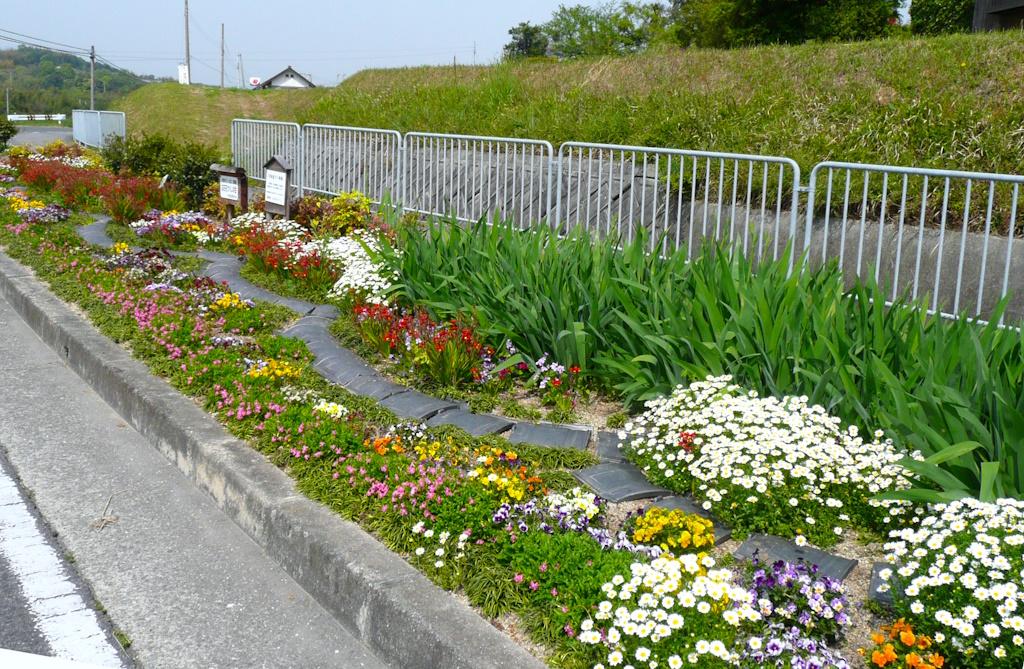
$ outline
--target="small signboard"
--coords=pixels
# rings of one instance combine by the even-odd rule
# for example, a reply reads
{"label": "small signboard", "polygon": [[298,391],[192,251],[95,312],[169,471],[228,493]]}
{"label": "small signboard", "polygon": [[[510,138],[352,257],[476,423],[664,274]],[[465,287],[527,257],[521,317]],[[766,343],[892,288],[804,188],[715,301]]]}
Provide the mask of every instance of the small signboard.
{"label": "small signboard", "polygon": [[239,181],[238,177],[221,174],[219,178],[219,195],[221,199],[237,201],[239,194]]}
{"label": "small signboard", "polygon": [[287,175],[284,171],[268,170],[266,172],[265,195],[265,201],[268,203],[284,206],[286,202]]}
{"label": "small signboard", "polygon": [[248,201],[248,181],[244,168],[228,165],[212,164],[209,169],[218,175],[219,192],[218,190],[219,201],[226,206],[229,220],[234,215],[237,206],[243,214],[246,210]]}
{"label": "small signboard", "polygon": [[290,214],[292,168],[283,156],[274,155],[264,164],[265,174],[264,180],[265,192],[265,210],[268,220],[273,213],[287,218]]}

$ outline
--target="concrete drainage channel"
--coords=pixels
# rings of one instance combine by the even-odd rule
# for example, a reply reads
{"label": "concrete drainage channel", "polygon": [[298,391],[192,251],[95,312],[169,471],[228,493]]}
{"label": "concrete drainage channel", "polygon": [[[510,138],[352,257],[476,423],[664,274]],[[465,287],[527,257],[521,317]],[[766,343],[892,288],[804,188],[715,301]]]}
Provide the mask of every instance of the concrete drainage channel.
{"label": "concrete drainage channel", "polygon": [[[539,667],[543,665],[467,607],[353,524],[297,493],[292,480],[244,443],[230,435],[217,421],[161,380],[74,313],[18,264],[0,253],[0,291],[43,340],[115,410],[220,506],[222,510],[328,611],[388,665],[407,667]],[[304,315],[282,334],[302,339],[317,359],[314,367],[327,379],[355,393],[377,399],[401,418],[459,426],[474,435],[503,434],[512,442],[581,449],[588,448],[592,434],[590,428],[514,422],[497,416],[474,414],[457,403],[436,399],[384,379],[375,369],[336,342],[327,327],[337,315],[335,308],[282,297],[257,287],[242,278],[237,257],[202,250],[197,255],[210,262],[204,274],[215,280],[228,282],[243,298],[263,300],[287,306]],[[595,448],[603,463],[574,474],[608,501],[656,500],[659,506],[708,515],[697,503],[649,483],[641,471],[621,457],[615,433],[598,431]],[[754,536],[737,551],[738,556],[758,549],[763,558],[818,561],[823,572],[842,580],[857,563],[770,537]],[[97,217],[96,223],[78,229],[84,240],[101,247],[113,246],[105,231],[107,217]],[[728,527],[715,522],[717,542],[732,535]]]}

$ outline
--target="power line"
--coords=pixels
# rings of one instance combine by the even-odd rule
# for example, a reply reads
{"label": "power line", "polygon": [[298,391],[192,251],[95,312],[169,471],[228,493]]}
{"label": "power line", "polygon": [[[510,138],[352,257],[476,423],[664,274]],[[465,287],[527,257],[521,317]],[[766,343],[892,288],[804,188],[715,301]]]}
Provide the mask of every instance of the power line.
{"label": "power line", "polygon": [[81,51],[85,53],[89,53],[89,50],[83,48],[52,41],[43,39],[4,29],[0,29],[1,32],[36,41],[63,47],[78,51]]}

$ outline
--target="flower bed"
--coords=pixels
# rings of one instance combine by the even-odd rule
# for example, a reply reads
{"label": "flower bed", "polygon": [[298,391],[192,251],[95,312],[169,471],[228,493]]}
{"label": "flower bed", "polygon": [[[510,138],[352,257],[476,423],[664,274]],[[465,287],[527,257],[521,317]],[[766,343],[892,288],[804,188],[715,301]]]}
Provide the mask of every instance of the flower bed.
{"label": "flower bed", "polygon": [[825,547],[837,543],[845,528],[855,527],[883,534],[913,507],[907,502],[875,500],[875,494],[909,487],[896,463],[903,457],[889,440],[863,441],[854,427],[844,428],[820,406],[807,406],[805,398],[762,398],[752,391],[746,393],[725,376],[678,388],[670,397],[647,401],[645,412],[626,425],[620,434],[627,454],[654,482],[681,493],[691,493],[702,502],[703,507],[734,527],[740,535],[754,530],[789,537],[803,537]]}
{"label": "flower bed", "polygon": [[[732,662],[746,638],[764,632],[752,595],[737,572],[717,567],[711,557],[697,553],[697,541],[679,541],[682,532],[708,535],[707,522],[691,517],[676,518],[670,529],[655,512],[637,521],[632,538],[602,525],[605,505],[590,493],[570,485],[568,477],[553,465],[567,456],[524,444],[511,449],[498,438],[476,440],[450,430],[437,431],[398,423],[371,401],[361,400],[325,383],[309,369],[310,358],[301,342],[272,334],[288,315],[267,305],[249,304],[209,280],[192,277],[178,268],[179,260],[162,251],[93,253],[72,242],[73,230],[60,224],[32,224],[14,231],[0,225],[0,238],[7,248],[78,299],[104,331],[131,343],[132,350],[183,392],[194,395],[232,431],[287,468],[304,492],[363,524],[442,586],[461,589],[488,616],[516,613],[536,639],[576,665],[612,664],[618,653],[686,660]],[[606,623],[596,617],[611,597],[608,587],[630,594],[631,610],[648,610],[655,591],[678,599],[672,611],[701,622],[701,639],[661,634],[645,640],[624,620],[619,642],[592,641]],[[667,528],[675,545],[662,536]]]}
{"label": "flower bed", "polygon": [[[102,255],[85,249],[61,219],[26,219],[24,212],[45,209],[44,201],[4,192],[0,243],[87,310],[101,329],[119,339],[183,392],[195,396],[231,430],[295,475],[301,490],[362,524],[442,586],[461,590],[488,617],[515,615],[561,666],[717,666],[848,667],[833,649],[847,625],[844,589],[803,565],[724,566],[712,559],[713,534],[706,519],[653,508],[622,526],[605,524],[606,505],[567,476],[564,467],[591,464],[588,454],[556,452],[493,438],[473,439],[457,431],[398,423],[375,403],[353,397],[314,375],[303,343],[272,334],[289,316],[278,308],[246,302],[222,287],[184,272],[180,261],[163,252],[132,253],[123,246]],[[827,545],[837,540],[836,528],[892,533],[889,550],[899,620],[876,637],[862,660],[869,666],[1000,668],[1020,663],[1024,621],[1016,614],[1021,583],[1021,503],[1005,500],[990,504],[968,500],[932,507],[872,499],[877,492],[907,492],[896,446],[878,435],[870,443],[803,397],[764,398],[742,390],[726,377],[709,379],[648,403],[647,411],[626,428],[628,453],[656,482],[693,495],[740,533],[761,530]],[[372,303],[345,289],[337,297],[363,299],[359,308],[373,314],[379,343],[411,368],[429,366],[418,344],[454,346],[437,377],[479,383],[473,374],[447,374],[490,355],[490,378],[523,374],[541,391],[557,393],[584,369],[564,367],[541,356],[529,364],[505,343],[496,355],[475,329],[436,323],[428,313]],[[268,260],[273,247],[326,249],[332,244],[286,222],[264,226],[252,215],[221,236],[240,247],[253,230],[268,236]],[[379,273],[375,255],[394,252],[366,232],[362,239],[335,243],[334,257]],[[164,227],[178,231],[196,222],[171,219]]]}

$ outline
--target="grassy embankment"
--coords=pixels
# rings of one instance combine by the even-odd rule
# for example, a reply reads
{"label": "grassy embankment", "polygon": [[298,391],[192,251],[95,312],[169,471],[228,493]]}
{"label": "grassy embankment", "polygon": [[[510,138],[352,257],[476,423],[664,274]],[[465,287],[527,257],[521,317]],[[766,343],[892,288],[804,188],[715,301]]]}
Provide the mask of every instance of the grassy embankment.
{"label": "grassy embankment", "polygon": [[121,104],[133,131],[160,129],[227,147],[233,116],[411,130],[540,138],[557,143],[573,140],[785,155],[794,158],[805,170],[825,159],[1020,173],[1024,167],[1024,36],[1019,32],[920,39],[884,40],[851,44],[716,50],[675,50],[624,58],[566,62],[528,62],[490,66],[429,67],[365,70],[331,90],[247,92],[165,84],[147,86],[129,95]]}
{"label": "grassy embankment", "polygon": [[315,89],[292,91],[251,91],[203,86],[184,87],[174,82],[147,85],[118,101],[112,108],[126,113],[126,124],[130,133],[165,133],[178,138],[194,140],[215,145],[223,152],[230,149],[230,126],[232,118],[246,118],[296,121],[300,112],[308,108],[325,94],[329,89]]}

